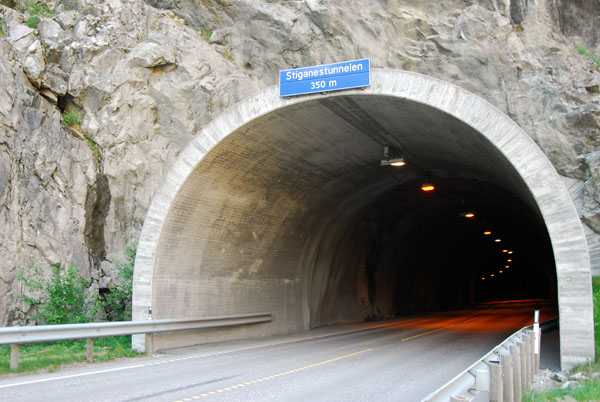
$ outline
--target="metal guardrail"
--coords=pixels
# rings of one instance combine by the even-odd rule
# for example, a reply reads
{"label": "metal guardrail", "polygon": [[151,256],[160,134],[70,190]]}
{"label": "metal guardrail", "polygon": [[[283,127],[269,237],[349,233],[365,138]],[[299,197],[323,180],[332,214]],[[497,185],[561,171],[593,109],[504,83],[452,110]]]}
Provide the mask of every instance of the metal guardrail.
{"label": "metal guardrail", "polygon": [[[508,351],[508,347],[521,340],[526,331],[531,331],[534,327],[531,325],[522,328],[510,336],[473,364],[444,385],[424,398],[421,402],[446,402],[456,400],[455,396],[462,395],[471,395],[471,399],[477,395],[472,392],[476,387],[477,372],[483,370],[489,370],[489,362],[492,360],[498,360],[500,354]],[[540,323],[540,329],[542,333],[558,326],[558,318]],[[462,400],[471,400],[469,399],[459,399]]]}
{"label": "metal guardrail", "polygon": [[215,317],[209,317],[185,319],[166,319],[139,321],[111,322],[76,324],[4,327],[0,329],[0,345],[12,345],[11,352],[11,369],[16,369],[18,365],[18,345],[22,344],[40,342],[48,342],[64,340],[88,339],[88,361],[92,360],[90,348],[93,352],[93,338],[138,334],[151,334],[165,332],[237,326],[264,323],[272,321],[272,313],[255,313],[249,314]]}

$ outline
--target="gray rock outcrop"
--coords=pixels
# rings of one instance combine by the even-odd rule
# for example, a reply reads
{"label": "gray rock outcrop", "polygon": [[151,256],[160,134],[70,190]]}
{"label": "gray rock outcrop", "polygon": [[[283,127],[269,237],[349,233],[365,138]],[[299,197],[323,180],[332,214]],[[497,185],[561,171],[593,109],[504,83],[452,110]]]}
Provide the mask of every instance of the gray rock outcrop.
{"label": "gray rock outcrop", "polygon": [[[543,150],[561,175],[572,180],[572,195],[589,230],[590,248],[600,253],[600,74],[594,55],[600,54],[599,34],[600,2],[504,0],[401,1],[311,0],[286,2],[255,0],[110,0],[103,2],[84,0],[66,0],[51,4],[52,16],[40,18],[35,29],[26,25],[27,13],[0,4],[0,256],[0,326],[26,322],[28,310],[18,299],[23,287],[16,279],[18,267],[27,266],[32,257],[41,266],[71,262],[80,267],[84,276],[92,279],[92,293],[112,282],[112,260],[123,259],[124,246],[137,238],[153,194],[161,177],[199,128],[235,102],[278,82],[278,70],[370,56],[373,67],[411,70],[446,80],[469,90],[498,107],[524,128]],[[63,112],[77,111],[82,127],[70,127],[61,123]]]}

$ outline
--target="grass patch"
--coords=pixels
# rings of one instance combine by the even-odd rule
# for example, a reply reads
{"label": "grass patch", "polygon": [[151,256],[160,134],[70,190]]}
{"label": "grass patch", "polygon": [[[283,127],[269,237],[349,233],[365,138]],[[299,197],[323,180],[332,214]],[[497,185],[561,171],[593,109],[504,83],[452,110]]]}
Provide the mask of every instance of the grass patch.
{"label": "grass patch", "polygon": [[600,384],[594,380],[586,381],[580,386],[576,388],[567,390],[556,389],[540,393],[524,393],[523,398],[523,402],[546,402],[555,401],[559,398],[569,396],[579,401],[596,401],[600,400]]}
{"label": "grass patch", "polygon": [[[554,401],[565,396],[569,396],[579,401],[600,401],[600,378],[583,381],[579,387],[563,390],[558,388],[542,392],[523,392],[523,402],[529,402]],[[594,315],[595,344],[596,362],[575,367],[570,374],[580,372],[590,379],[594,372],[600,372],[600,278],[592,278],[593,295]]]}
{"label": "grass patch", "polygon": [[62,116],[62,122],[66,125],[70,127],[75,126],[79,126],[82,124],[81,123],[78,116],[78,112],[77,110],[73,110],[71,111],[65,111]]}
{"label": "grass patch", "polygon": [[600,58],[595,54],[580,46],[578,48],[577,46],[578,53],[591,58],[597,65],[599,68],[600,66]]}
{"label": "grass patch", "polygon": [[202,36],[204,40],[209,41],[210,38],[212,34],[212,30],[208,29],[204,29],[203,31],[202,29]]}
{"label": "grass patch", "polygon": [[91,150],[96,160],[100,162],[102,158],[102,155],[99,147],[95,141],[93,139],[86,135],[86,139]]}
{"label": "grass patch", "polygon": [[[0,375],[5,375],[11,373],[28,373],[44,371],[54,372],[65,366],[86,361],[86,340],[78,341],[64,341],[52,343],[25,344],[20,346],[19,357],[19,368],[15,371],[10,371],[10,345],[0,345]],[[94,348],[94,361],[110,361],[118,358],[139,356],[144,355],[131,349],[131,336],[121,336],[117,337],[101,338],[95,339]]]}
{"label": "grass patch", "polygon": [[40,17],[52,17],[52,12],[46,3],[39,1],[26,1],[24,9],[25,13],[29,16],[26,22],[26,25],[31,28],[36,29],[38,25]]}

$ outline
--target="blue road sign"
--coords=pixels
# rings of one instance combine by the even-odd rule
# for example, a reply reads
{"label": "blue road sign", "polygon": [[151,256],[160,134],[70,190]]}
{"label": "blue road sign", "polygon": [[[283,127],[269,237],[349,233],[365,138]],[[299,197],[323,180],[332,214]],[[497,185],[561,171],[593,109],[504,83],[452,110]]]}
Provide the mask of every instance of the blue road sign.
{"label": "blue road sign", "polygon": [[334,91],[353,88],[364,87],[370,85],[370,59],[361,59],[358,60],[308,67],[280,71],[280,97],[286,97],[314,93]]}

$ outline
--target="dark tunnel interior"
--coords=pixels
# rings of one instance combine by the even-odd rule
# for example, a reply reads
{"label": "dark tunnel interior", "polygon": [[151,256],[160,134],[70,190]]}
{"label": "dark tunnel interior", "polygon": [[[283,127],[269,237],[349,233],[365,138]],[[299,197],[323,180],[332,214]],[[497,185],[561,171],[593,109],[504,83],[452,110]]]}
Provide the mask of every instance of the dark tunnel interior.
{"label": "dark tunnel interior", "polygon": [[[557,299],[556,273],[551,242],[536,201],[516,169],[488,139],[467,124],[435,108],[403,99],[383,96],[350,95],[319,98],[276,110],[245,124],[214,147],[191,176],[177,199],[186,215],[173,214],[165,229],[177,235],[158,250],[158,265],[178,266],[176,271],[155,274],[154,281],[159,284],[153,305],[177,305],[171,301],[173,293],[182,299],[187,311],[224,311],[233,304],[275,307],[283,329],[324,326],[334,323],[373,320],[466,307],[483,302],[523,299]],[[385,145],[406,159],[406,167],[382,166]],[[428,182],[436,188],[426,193],[421,187]]]}

